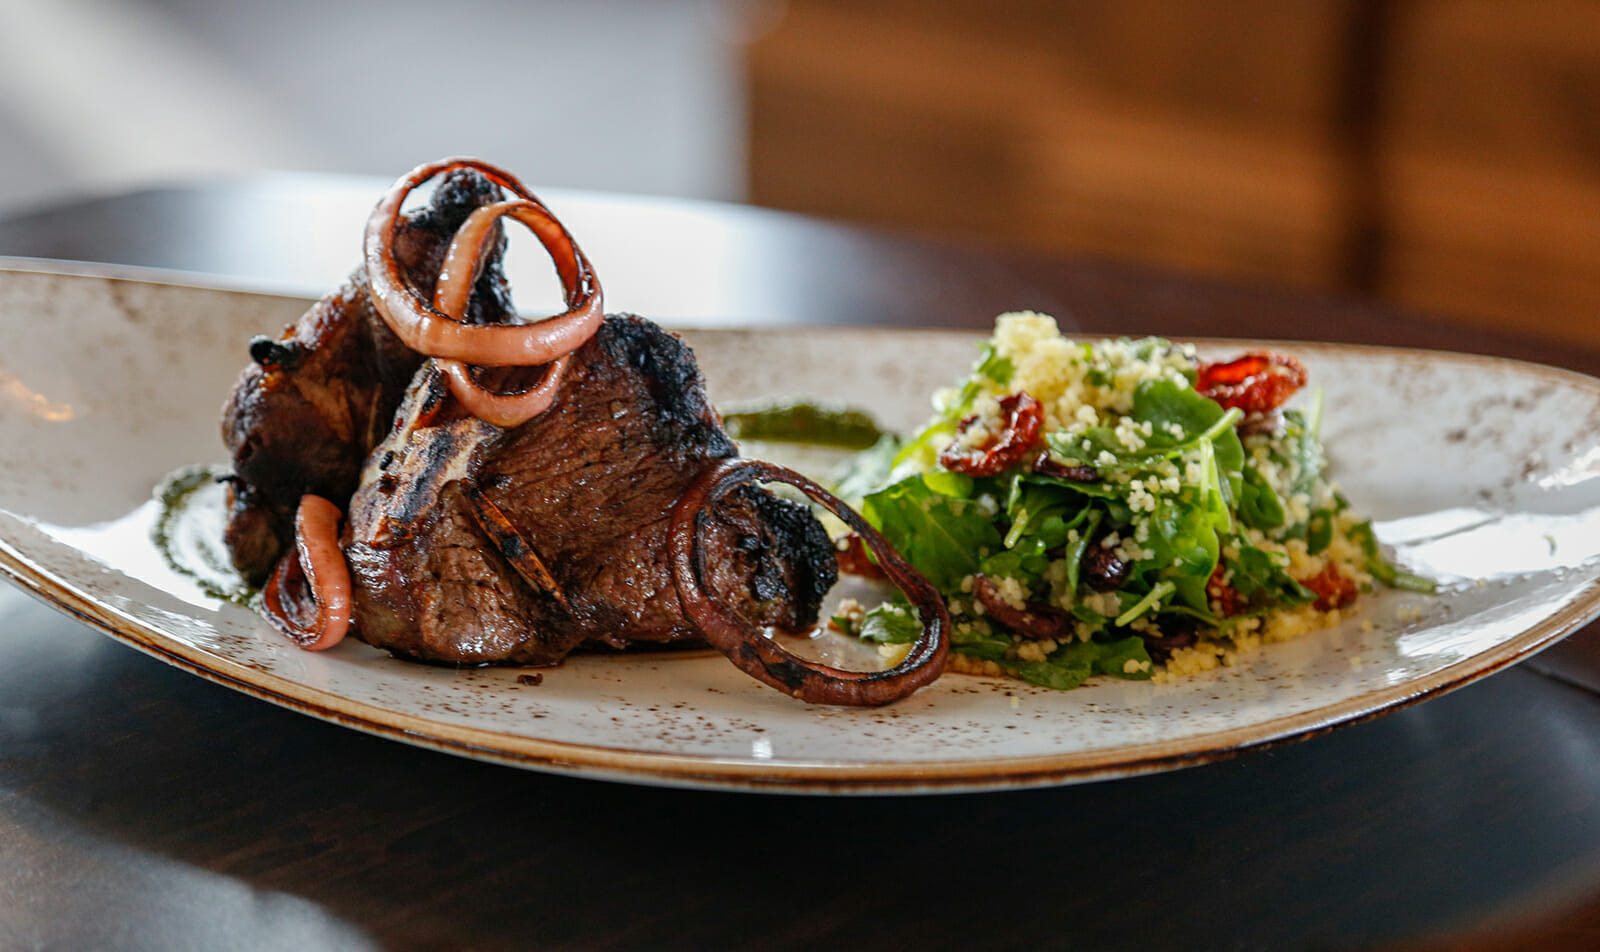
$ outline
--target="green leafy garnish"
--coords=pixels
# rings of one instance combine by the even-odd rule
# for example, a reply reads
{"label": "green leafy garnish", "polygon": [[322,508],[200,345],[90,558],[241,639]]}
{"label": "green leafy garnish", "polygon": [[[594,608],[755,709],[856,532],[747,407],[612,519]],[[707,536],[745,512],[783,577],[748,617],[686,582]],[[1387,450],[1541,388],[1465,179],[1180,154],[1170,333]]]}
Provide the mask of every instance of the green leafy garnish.
{"label": "green leafy garnish", "polygon": [[1353,526],[1349,531],[1349,537],[1360,545],[1366,558],[1366,570],[1376,579],[1389,587],[1428,594],[1435,593],[1437,586],[1434,581],[1400,570],[1383,555],[1369,520]]}
{"label": "green leafy garnish", "polygon": [[899,553],[941,591],[954,591],[964,578],[977,572],[982,555],[1001,549],[1003,537],[990,512],[976,500],[939,491],[932,487],[955,488],[953,481],[932,476],[912,476],[863,498],[861,513]]}
{"label": "green leafy garnish", "polygon": [[922,625],[915,612],[909,605],[898,601],[883,602],[863,614],[857,634],[864,640],[885,644],[906,644],[915,642],[921,633]]}
{"label": "green leafy garnish", "polygon": [[[1047,318],[1024,314],[1009,338],[1002,325],[965,377],[937,395],[930,421],[903,441],[883,440],[861,455],[839,482],[840,494],[859,501],[862,514],[945,595],[953,610],[952,650],[1035,684],[1066,690],[1098,675],[1148,679],[1154,668],[1146,640],[1198,629],[1208,638],[1228,638],[1248,618],[1316,602],[1317,593],[1290,575],[1292,547],[1302,542],[1311,556],[1343,551],[1341,531],[1360,546],[1372,578],[1393,587],[1432,592],[1434,583],[1398,569],[1383,554],[1367,522],[1347,528],[1346,504],[1324,476],[1325,455],[1318,437],[1322,407],[1319,393],[1238,435],[1243,411],[1224,407],[1194,389],[1198,366],[1191,355],[1159,339],[1089,343],[1048,339]],[[1046,408],[1042,446],[1006,470],[974,477],[944,470],[937,457],[984,401],[1026,391]],[[903,602],[876,607],[858,621],[860,638],[897,645],[914,640],[920,628]],[[1010,607],[1061,622],[1052,645],[1007,630],[987,589],[975,589],[978,574],[1003,593]],[[1037,351],[1014,362],[1006,356],[1022,346],[1049,346],[1062,364],[1040,372]]]}

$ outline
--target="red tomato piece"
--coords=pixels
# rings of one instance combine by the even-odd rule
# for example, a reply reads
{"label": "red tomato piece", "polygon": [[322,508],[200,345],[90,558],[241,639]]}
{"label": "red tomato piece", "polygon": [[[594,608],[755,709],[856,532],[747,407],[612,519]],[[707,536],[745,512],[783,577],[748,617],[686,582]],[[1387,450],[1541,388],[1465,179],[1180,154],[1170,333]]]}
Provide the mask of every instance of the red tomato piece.
{"label": "red tomato piece", "polygon": [[888,577],[880,566],[871,559],[863,539],[859,533],[851,532],[845,537],[843,546],[836,550],[836,558],[839,570],[844,573],[872,579],[884,580]]}
{"label": "red tomato piece", "polygon": [[1239,592],[1224,581],[1225,567],[1220,561],[1208,581],[1206,588],[1207,597],[1212,609],[1216,615],[1223,618],[1232,617],[1242,613],[1248,608],[1248,600]]}
{"label": "red tomato piece", "polygon": [[978,446],[958,450],[961,438],[977,417],[969,417],[961,421],[956,439],[939,454],[939,462],[948,470],[972,476],[995,476],[1022,462],[1039,439],[1043,418],[1042,405],[1026,393],[1017,393],[1001,398],[999,402],[1004,422],[998,431],[992,433]]}
{"label": "red tomato piece", "polygon": [[1257,352],[1226,362],[1201,364],[1194,389],[1202,395],[1214,400],[1226,409],[1237,408],[1247,413],[1265,414],[1277,409],[1307,382],[1307,372],[1299,360],[1286,355]]}
{"label": "red tomato piece", "polygon": [[1329,562],[1317,576],[1301,582],[1309,589],[1317,594],[1315,608],[1321,611],[1327,611],[1348,606],[1356,600],[1359,594],[1359,590],[1354,581],[1344,575],[1334,563]]}

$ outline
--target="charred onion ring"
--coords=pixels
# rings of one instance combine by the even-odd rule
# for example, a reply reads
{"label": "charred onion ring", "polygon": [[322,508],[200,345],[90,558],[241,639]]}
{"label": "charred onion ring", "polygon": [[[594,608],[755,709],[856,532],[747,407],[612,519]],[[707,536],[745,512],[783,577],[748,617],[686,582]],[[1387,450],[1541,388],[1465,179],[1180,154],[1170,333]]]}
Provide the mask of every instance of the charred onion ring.
{"label": "charred onion ring", "polygon": [[474,416],[496,426],[508,428],[520,425],[541,413],[553,402],[570,357],[564,355],[550,363],[538,383],[526,390],[510,394],[497,393],[483,388],[472,377],[468,365],[452,360],[436,360],[437,367],[447,376],[453,394],[466,410]]}
{"label": "charred onion ring", "polygon": [[[345,637],[351,618],[351,580],[348,567],[339,544],[339,526],[342,514],[338,506],[321,496],[306,494],[301,497],[295,520],[296,550],[284,555],[262,591],[263,607],[270,622],[299,647],[309,650],[322,650],[332,647]],[[309,623],[303,618],[307,613],[302,601],[308,594],[313,604],[313,617]]]}
{"label": "charred onion ring", "polygon": [[[437,360],[458,400],[475,416],[502,427],[517,426],[546,409],[553,400],[566,365],[565,357],[589,339],[603,320],[603,295],[592,267],[566,228],[513,175],[473,159],[451,159],[419,167],[397,181],[372,212],[365,234],[365,258],[370,293],[378,313],[409,348]],[[472,287],[482,267],[485,247],[498,219],[507,216],[527,226],[550,254],[563,287],[567,311],[534,324],[471,325],[463,322]],[[414,189],[437,174],[460,168],[471,168],[521,198],[476,208],[459,228],[446,253],[432,302],[424,300],[405,279],[392,247],[404,200]],[[472,378],[466,363],[488,366],[531,366],[550,363],[539,384],[520,393],[500,394],[485,390]]]}
{"label": "charred onion ring", "polygon": [[[948,650],[949,619],[942,597],[923,576],[905,562],[865,520],[820,486],[794,471],[762,461],[734,458],[723,460],[703,473],[680,498],[673,509],[669,545],[674,581],[687,615],[709,642],[747,674],[785,693],[810,703],[863,706],[883,705],[905,697],[940,676]],[[923,630],[905,658],[893,668],[875,672],[848,671],[807,661],[787,651],[745,619],[731,614],[704,589],[703,548],[698,544],[709,507],[733,489],[756,480],[792,484],[849,525],[863,539],[892,583],[907,595],[921,620]]]}
{"label": "charred onion ring", "polygon": [[[601,291],[592,268],[569,233],[515,177],[478,160],[458,158],[421,166],[399,179],[373,210],[365,232],[365,258],[372,297],[383,318],[410,348],[429,356],[494,366],[530,366],[548,361],[579,346],[601,319]],[[551,254],[564,289],[569,310],[534,325],[467,325],[422,299],[407,282],[392,249],[403,201],[417,186],[441,173],[460,168],[473,168],[495,183],[526,200],[487,206],[496,211],[487,221],[475,214],[481,227],[514,208],[525,209],[513,217],[529,225]]]}

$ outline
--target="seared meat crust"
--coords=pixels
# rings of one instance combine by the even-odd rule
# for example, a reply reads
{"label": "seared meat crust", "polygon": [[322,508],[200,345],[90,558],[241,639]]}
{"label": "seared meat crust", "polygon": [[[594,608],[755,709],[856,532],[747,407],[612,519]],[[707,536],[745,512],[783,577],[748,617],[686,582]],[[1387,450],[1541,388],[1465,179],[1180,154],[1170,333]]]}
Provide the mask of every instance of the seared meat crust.
{"label": "seared meat crust", "polygon": [[[677,337],[638,317],[610,317],[574,355],[551,408],[524,425],[505,430],[464,414],[435,364],[404,345],[374,308],[363,269],[321,301],[276,339],[259,338],[222,414],[223,439],[234,461],[226,542],[240,574],[259,585],[294,545],[294,515],[303,494],[317,494],[348,510],[341,544],[351,573],[354,635],[399,655],[446,664],[554,664],[585,642],[611,646],[699,639],[677,596],[666,541],[673,505],[704,469],[737,452],[706,396],[694,355]],[[746,486],[707,512],[708,587],[759,624],[794,630],[812,623],[837,573],[832,544],[807,508]],[[450,239],[473,209],[501,200],[502,190],[474,170],[457,170],[444,177],[426,207],[402,219],[394,236],[395,256],[413,289],[430,298]],[[515,315],[501,263],[505,236],[496,234],[465,313],[468,324],[505,323]],[[516,391],[538,378],[538,368],[490,368],[480,378],[490,389]]]}
{"label": "seared meat crust", "polygon": [[[686,487],[708,466],[737,452],[708,402],[693,354],[676,337],[637,317],[613,317],[577,352],[553,406],[527,424],[507,432],[466,417],[440,422],[431,410],[443,400],[444,383],[432,366],[423,368],[399,411],[395,431],[374,453],[353,502],[345,540],[362,639],[402,655],[444,663],[555,664],[581,643],[669,642],[695,638],[673,584],[666,543],[671,509]],[[748,487],[714,510],[706,535],[717,593],[759,623],[793,630],[812,622],[837,573],[831,542],[806,508]],[[504,515],[554,580],[557,592],[546,591],[515,568],[474,512],[472,491]]]}
{"label": "seared meat crust", "polygon": [[[222,411],[222,434],[234,466],[226,540],[237,569],[250,583],[259,585],[293,539],[293,514],[302,494],[317,494],[342,505],[354,492],[365,457],[385,433],[399,400],[423,359],[395,336],[371,305],[364,269],[358,269],[340,289],[319,301],[275,340],[259,337],[250,343],[251,362],[242,372]],[[476,172],[464,171],[447,175],[426,207],[404,220],[395,239],[396,255],[416,287],[430,295],[449,240],[473,208],[501,199],[501,190]],[[467,319],[480,323],[502,323],[511,312],[509,289],[497,253],[477,282]]]}

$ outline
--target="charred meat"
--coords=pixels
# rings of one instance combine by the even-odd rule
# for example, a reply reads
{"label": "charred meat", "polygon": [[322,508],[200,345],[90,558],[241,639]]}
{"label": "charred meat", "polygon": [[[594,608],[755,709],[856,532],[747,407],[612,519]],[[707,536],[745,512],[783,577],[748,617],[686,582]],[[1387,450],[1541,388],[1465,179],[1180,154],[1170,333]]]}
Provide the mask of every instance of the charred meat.
{"label": "charred meat", "polygon": [[[351,504],[346,543],[361,637],[368,642],[406,656],[451,663],[553,664],[584,642],[612,645],[697,639],[676,592],[666,551],[671,507],[703,470],[736,452],[708,403],[693,355],[678,339],[639,317],[611,317],[576,354],[553,405],[523,426],[507,431],[469,416],[429,419],[449,398],[442,374],[424,368],[402,404],[393,433],[373,454]],[[792,631],[810,624],[837,574],[831,541],[807,509],[752,487],[715,510],[714,556],[723,595],[758,623]]]}
{"label": "charred meat", "polygon": [[[883,704],[936,678],[945,658],[948,620],[938,594],[853,513],[797,473],[741,459],[709,402],[693,354],[677,337],[636,316],[603,317],[599,282],[569,233],[514,177],[475,160],[449,160],[413,170],[381,200],[368,226],[364,264],[340,290],[321,301],[279,338],[251,341],[251,359],[224,409],[223,433],[234,464],[226,540],[240,573],[264,586],[263,605],[271,623],[304,647],[321,650],[350,634],[404,657],[445,664],[556,664],[578,647],[709,640],[744,671],[796,697],[820,703]],[[757,484],[772,481],[793,483],[856,528],[891,581],[908,594],[923,620],[924,633],[906,660],[884,672],[845,672],[800,660],[766,636],[769,629],[796,631],[810,627],[838,573],[833,545],[807,506],[780,498]],[[531,325],[516,318],[501,265],[506,218],[526,225],[549,251],[566,294],[567,312]],[[436,175],[443,177],[428,206],[414,214],[401,213],[407,194]]]}
{"label": "charred meat", "polygon": [[[319,301],[278,338],[258,337],[250,342],[250,360],[222,409],[222,432],[234,468],[226,540],[237,570],[253,585],[263,582],[283,553],[293,548],[295,511],[303,494],[313,494],[342,503],[354,492],[366,456],[386,432],[405,389],[425,358],[402,343],[373,307],[365,271],[362,267],[337,291]],[[458,170],[445,175],[427,207],[404,219],[395,231],[394,252],[411,283],[431,294],[452,237],[473,210],[501,199],[500,189],[474,170]],[[513,312],[499,254],[489,258],[476,283],[468,319],[479,324],[502,322]]]}

